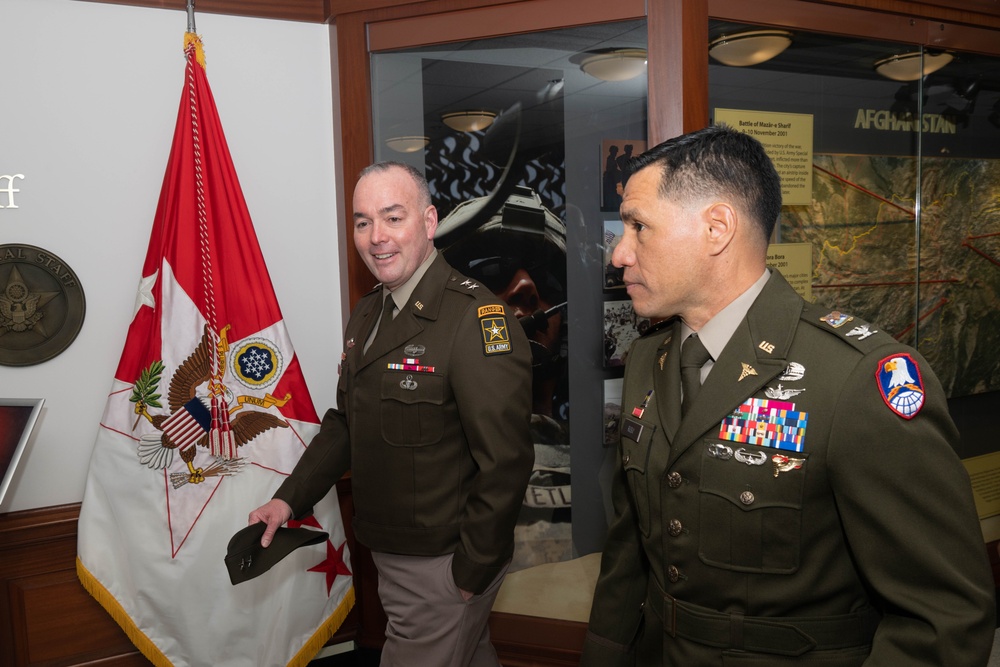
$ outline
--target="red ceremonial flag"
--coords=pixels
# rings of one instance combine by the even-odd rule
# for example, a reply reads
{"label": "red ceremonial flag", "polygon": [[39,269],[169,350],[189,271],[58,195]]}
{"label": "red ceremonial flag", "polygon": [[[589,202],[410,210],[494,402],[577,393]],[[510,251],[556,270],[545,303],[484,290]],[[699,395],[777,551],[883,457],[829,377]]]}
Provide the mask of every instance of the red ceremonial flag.
{"label": "red ceremonial flag", "polygon": [[319,420],[281,316],[206,77],[200,39],[189,32],[185,35],[186,75],[173,142],[142,273],[135,312],[97,436],[80,517],[77,571],[83,584],[124,629],[132,641],[154,664],[232,666],[306,665],[338,628],[354,601],[348,549],[335,492],[328,495],[305,523],[329,533],[327,542],[298,549],[261,576],[233,587],[224,563],[229,538],[246,524],[248,512],[269,499],[319,428]]}

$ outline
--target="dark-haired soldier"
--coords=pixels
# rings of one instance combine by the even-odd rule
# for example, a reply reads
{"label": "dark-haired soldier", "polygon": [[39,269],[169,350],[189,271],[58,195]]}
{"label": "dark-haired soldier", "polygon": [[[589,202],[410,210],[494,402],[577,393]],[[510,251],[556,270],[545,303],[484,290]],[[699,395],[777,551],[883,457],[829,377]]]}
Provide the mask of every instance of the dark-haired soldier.
{"label": "dark-haired soldier", "polygon": [[730,128],[715,126],[664,142],[637,158],[620,207],[626,231],[613,256],[639,316],[672,319],[634,343],[625,370],[619,457],[613,493],[615,515],[603,555],[582,664],[586,666],[651,665],[712,667],[985,666],[996,627],[993,584],[967,475],[952,446],[958,439],[940,384],[923,358],[872,324],[804,302],[777,272],[765,268],[766,247],[781,207],[779,177],[759,142]]}

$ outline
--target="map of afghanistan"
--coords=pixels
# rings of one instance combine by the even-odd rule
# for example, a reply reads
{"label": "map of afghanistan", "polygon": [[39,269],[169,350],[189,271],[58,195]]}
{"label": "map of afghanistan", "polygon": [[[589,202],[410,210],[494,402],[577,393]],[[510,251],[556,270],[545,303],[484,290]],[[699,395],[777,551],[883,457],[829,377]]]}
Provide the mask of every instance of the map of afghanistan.
{"label": "map of afghanistan", "polygon": [[[1000,390],[1000,160],[925,157],[919,166],[916,158],[850,155],[815,155],[814,159],[813,200],[811,206],[789,206],[782,209],[782,243],[810,243],[813,249],[813,299],[817,302],[873,322],[902,342],[914,346],[928,359],[950,397]],[[916,225],[918,178],[921,204],[919,231]]]}

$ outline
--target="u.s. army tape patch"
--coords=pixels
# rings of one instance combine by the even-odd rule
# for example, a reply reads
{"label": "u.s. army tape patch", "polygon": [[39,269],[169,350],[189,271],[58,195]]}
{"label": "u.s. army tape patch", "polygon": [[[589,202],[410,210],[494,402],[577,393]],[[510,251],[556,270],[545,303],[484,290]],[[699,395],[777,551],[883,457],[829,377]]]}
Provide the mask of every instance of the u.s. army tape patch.
{"label": "u.s. army tape patch", "polygon": [[508,328],[503,305],[497,304],[478,307],[478,311],[483,338],[485,355],[506,354],[512,351]]}

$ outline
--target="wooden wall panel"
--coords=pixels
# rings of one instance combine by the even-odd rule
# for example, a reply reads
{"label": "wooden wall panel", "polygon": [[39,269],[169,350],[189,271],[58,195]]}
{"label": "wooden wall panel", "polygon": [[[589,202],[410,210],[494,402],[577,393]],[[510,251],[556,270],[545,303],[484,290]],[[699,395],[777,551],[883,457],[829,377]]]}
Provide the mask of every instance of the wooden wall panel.
{"label": "wooden wall panel", "polygon": [[79,504],[75,504],[0,515],[0,622],[0,665],[15,667],[72,667],[99,664],[103,667],[147,667],[151,664],[137,651],[120,628],[85,590],[77,579],[75,565]]}
{"label": "wooden wall panel", "polygon": [[[37,509],[0,515],[0,667],[150,667],[151,663],[138,651],[118,625],[82,586],[76,575],[77,531],[80,503]],[[349,519],[354,514],[349,481],[348,477],[336,485],[350,550],[354,553],[356,546]],[[358,614],[353,609],[329,644],[336,644],[354,640],[358,630]],[[359,598],[365,593],[356,591]]]}

